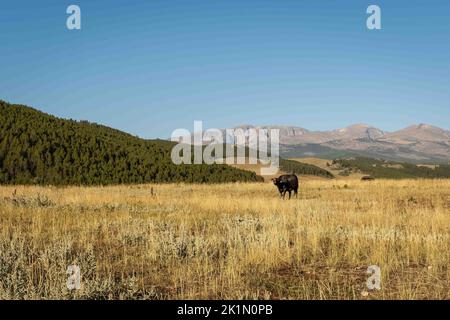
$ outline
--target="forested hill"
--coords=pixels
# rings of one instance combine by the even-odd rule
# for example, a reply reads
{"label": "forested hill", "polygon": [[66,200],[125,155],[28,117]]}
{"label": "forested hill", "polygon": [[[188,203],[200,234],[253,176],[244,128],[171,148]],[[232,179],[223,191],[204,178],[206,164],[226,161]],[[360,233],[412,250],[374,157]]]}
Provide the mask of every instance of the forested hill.
{"label": "forested hill", "polygon": [[280,169],[287,173],[292,173],[300,175],[311,175],[331,179],[335,178],[333,174],[326,170],[311,164],[302,163],[298,161],[285,159],[280,158]]}
{"label": "forested hill", "polygon": [[331,167],[338,169],[342,169],[348,173],[355,172],[368,174],[375,178],[402,179],[427,178],[446,179],[450,178],[450,165],[440,164],[442,165],[416,165],[408,163],[394,162],[385,160],[359,157],[346,159],[337,159],[332,161]]}
{"label": "forested hill", "polygon": [[224,165],[174,165],[169,157],[173,146],[172,142],[160,140],[144,140],[114,129],[84,121],[64,120],[22,105],[13,105],[0,100],[0,184],[100,185],[114,184],[158,182],[180,182],[213,183],[244,181],[263,181],[255,173],[237,169]]}

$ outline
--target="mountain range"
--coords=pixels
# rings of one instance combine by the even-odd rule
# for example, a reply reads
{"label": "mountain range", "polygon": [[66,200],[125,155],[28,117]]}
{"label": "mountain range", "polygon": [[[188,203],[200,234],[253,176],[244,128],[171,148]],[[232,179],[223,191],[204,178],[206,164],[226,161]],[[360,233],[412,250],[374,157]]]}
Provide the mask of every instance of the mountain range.
{"label": "mountain range", "polygon": [[301,157],[317,157],[332,158],[350,156],[365,156],[397,161],[403,161],[417,163],[427,163],[431,162],[450,163],[450,132],[435,126],[424,124],[413,125],[397,131],[391,132],[384,131],[372,126],[364,124],[355,124],[341,129],[325,131],[311,131],[304,128],[293,126],[281,126],[275,125],[261,126],[243,125],[235,127],[245,130],[252,129],[260,130],[280,129],[280,155],[288,158]]}

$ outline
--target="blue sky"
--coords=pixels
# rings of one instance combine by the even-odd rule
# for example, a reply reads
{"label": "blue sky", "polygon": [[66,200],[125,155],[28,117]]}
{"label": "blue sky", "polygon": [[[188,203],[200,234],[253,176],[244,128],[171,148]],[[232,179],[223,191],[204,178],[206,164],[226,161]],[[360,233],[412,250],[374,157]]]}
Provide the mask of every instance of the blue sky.
{"label": "blue sky", "polygon": [[[147,138],[168,137],[175,128],[193,129],[193,120],[203,120],[206,127],[229,127],[241,124],[278,124],[295,125],[314,130],[335,129],[355,123],[368,123],[385,130],[395,130],[414,123],[430,123],[450,130],[450,0],[369,1],[307,0],[158,0],[102,1],[98,0],[72,1],[56,0],[28,1],[16,0],[0,3],[0,99],[25,104],[61,117],[88,120],[108,125]],[[380,5],[382,12],[382,30],[369,31],[366,27],[366,9],[371,4]],[[66,9],[71,3],[81,6],[82,30],[69,31],[66,27]]]}

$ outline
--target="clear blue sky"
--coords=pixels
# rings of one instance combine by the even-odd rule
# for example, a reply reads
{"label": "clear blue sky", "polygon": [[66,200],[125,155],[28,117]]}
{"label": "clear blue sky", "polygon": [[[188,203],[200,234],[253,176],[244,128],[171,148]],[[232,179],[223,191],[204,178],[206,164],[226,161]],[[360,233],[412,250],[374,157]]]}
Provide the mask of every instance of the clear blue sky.
{"label": "clear blue sky", "polygon": [[[450,130],[450,0],[369,1],[313,0],[113,0],[106,1],[94,0],[75,1],[55,0],[30,1],[3,1],[0,5],[0,99],[29,105],[57,116],[99,122],[146,138],[168,137],[175,128],[193,128],[193,120],[203,120],[206,127],[229,127],[240,124],[278,124],[295,125],[315,130],[334,129],[354,123],[368,123],[386,130],[395,130],[414,123],[430,123]],[[366,10],[369,4],[378,4],[382,11],[382,31],[369,31],[366,27]],[[82,13],[82,29],[77,31],[66,30],[66,7],[71,4],[80,5]]]}

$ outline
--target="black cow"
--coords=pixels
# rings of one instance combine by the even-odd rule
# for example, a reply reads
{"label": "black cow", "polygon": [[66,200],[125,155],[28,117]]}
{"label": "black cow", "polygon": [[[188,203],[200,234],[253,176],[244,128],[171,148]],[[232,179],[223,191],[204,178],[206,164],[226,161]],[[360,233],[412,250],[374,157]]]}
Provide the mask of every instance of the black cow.
{"label": "black cow", "polygon": [[293,174],[288,174],[290,175],[283,175],[277,178],[272,179],[272,182],[277,186],[280,193],[280,195],[284,200],[286,192],[289,192],[289,200],[291,197],[291,193],[293,190],[295,195],[298,199],[298,186],[299,188],[298,180],[297,176]]}

